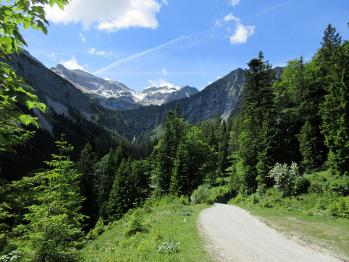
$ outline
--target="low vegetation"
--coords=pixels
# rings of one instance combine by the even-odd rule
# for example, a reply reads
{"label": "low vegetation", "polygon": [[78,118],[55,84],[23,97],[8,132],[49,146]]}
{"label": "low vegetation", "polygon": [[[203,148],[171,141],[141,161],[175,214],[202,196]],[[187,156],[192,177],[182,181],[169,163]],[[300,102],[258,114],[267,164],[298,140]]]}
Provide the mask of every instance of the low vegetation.
{"label": "low vegetation", "polygon": [[[172,198],[168,197],[160,200],[148,200],[142,208],[137,208],[129,211],[123,218],[104,227],[104,232],[93,240],[89,240],[86,246],[82,251],[82,261],[173,261],[211,261],[210,257],[203,249],[202,241],[199,236],[196,223],[199,212],[207,206],[203,205],[189,205],[186,199]],[[99,228],[97,232],[102,232]]]}

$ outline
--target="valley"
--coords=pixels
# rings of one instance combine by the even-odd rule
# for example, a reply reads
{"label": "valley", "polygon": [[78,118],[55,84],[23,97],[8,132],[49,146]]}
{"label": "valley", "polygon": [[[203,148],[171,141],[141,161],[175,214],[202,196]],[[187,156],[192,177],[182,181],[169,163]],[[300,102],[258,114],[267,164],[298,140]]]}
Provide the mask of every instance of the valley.
{"label": "valley", "polygon": [[87,1],[73,0],[13,0],[0,3],[0,262],[211,261],[325,261],[348,261],[349,251],[349,47],[347,22],[343,13],[347,6],[345,1],[327,4],[310,0],[301,4],[295,1],[277,3],[272,0],[252,4],[245,0],[201,1],[199,15],[196,1],[144,0]]}

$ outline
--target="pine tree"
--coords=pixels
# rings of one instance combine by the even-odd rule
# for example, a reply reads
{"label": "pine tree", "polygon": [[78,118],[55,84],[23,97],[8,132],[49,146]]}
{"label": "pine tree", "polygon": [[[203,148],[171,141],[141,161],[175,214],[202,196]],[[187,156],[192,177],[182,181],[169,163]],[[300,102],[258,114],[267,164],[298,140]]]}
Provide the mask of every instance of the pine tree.
{"label": "pine tree", "polygon": [[153,162],[152,182],[155,189],[154,193],[157,195],[162,195],[168,193],[170,188],[170,183],[173,170],[174,163],[176,156],[178,147],[184,134],[186,125],[183,120],[183,119],[178,116],[176,112],[168,112],[164,126],[164,133],[161,139],[158,144],[154,149],[152,156]]}
{"label": "pine tree", "polygon": [[217,166],[211,170],[211,166],[207,164],[211,157],[212,153],[211,149],[208,145],[201,129],[195,126],[191,126],[186,132],[178,149],[171,178],[170,191],[173,194],[178,196],[183,195],[189,196],[199,185],[203,183],[203,180],[207,173],[216,171]]}
{"label": "pine tree", "polygon": [[223,120],[223,122],[220,129],[221,129],[221,133],[220,138],[218,149],[218,171],[220,176],[223,177],[225,173],[225,171],[228,166],[229,142],[229,133],[227,129],[226,123]]}
{"label": "pine tree", "polygon": [[188,194],[188,190],[190,182],[189,180],[190,176],[190,170],[189,153],[186,149],[185,145],[181,144],[180,144],[177,151],[177,155],[174,164],[173,173],[171,177],[170,192],[172,194],[178,196],[184,195]]}
{"label": "pine tree", "polygon": [[316,138],[316,129],[311,125],[312,124],[308,121],[307,120],[301,129],[299,136],[298,135],[300,151],[302,155],[302,167],[307,171],[311,170],[318,167],[321,162],[321,156],[319,157],[316,152],[317,139]]}
{"label": "pine tree", "polygon": [[242,104],[243,110],[243,124],[242,131],[240,135],[240,156],[243,162],[245,175],[245,190],[252,193],[257,187],[257,176],[259,176],[259,182],[266,186],[268,183],[268,168],[272,166],[273,162],[273,154],[275,153],[272,134],[275,133],[271,131],[274,126],[274,108],[272,84],[274,77],[271,67],[264,59],[263,55],[260,51],[259,57],[251,60],[248,64],[249,68],[245,75],[246,81],[244,89],[244,95]]}
{"label": "pine tree", "polygon": [[82,222],[84,217],[81,213],[81,206],[83,199],[79,192],[79,187],[80,175],[74,167],[74,163],[70,160],[67,154],[74,149],[66,141],[63,140],[56,142],[59,149],[59,155],[52,154],[52,161],[47,162],[49,169],[35,174],[35,177],[31,180],[34,185],[31,189],[36,199],[36,203],[29,207],[29,213],[24,216],[28,223],[26,233],[21,242],[19,243],[18,248],[29,260],[36,261],[78,261],[78,250],[81,246],[82,228]]}
{"label": "pine tree", "polygon": [[[335,61],[330,76],[331,80],[327,88],[327,94],[321,109],[323,122],[322,125],[322,130],[325,136],[326,145],[329,147],[329,152],[328,159],[333,172],[340,175],[349,175],[349,61],[349,43],[345,42],[342,47],[338,51],[328,43],[324,48],[335,51],[336,58],[331,59]],[[339,41],[339,36],[332,31],[330,39],[332,41],[326,41],[332,43],[336,48]]]}
{"label": "pine tree", "polygon": [[95,176],[94,170],[94,166],[96,162],[96,156],[94,152],[90,143],[88,142],[84,147],[81,152],[79,161],[77,163],[77,168],[81,174],[80,189],[81,194],[84,198],[83,207],[83,213],[89,217],[89,221],[87,221],[90,226],[96,222],[98,218],[97,196],[96,187],[96,182],[97,180]]}
{"label": "pine tree", "polygon": [[129,209],[133,207],[136,193],[135,191],[136,189],[133,182],[132,175],[130,159],[126,160],[123,160],[120,165],[116,174],[113,185],[112,184],[112,189],[110,193],[108,204],[108,212],[109,220],[115,220],[121,218],[123,214],[125,214]]}
{"label": "pine tree", "polygon": [[107,218],[107,209],[109,196],[112,188],[116,172],[123,158],[123,150],[120,145],[117,150],[111,149],[105,162],[100,168],[102,172],[99,176],[98,186],[97,190],[98,194],[98,200],[99,216],[104,217],[102,218]]}

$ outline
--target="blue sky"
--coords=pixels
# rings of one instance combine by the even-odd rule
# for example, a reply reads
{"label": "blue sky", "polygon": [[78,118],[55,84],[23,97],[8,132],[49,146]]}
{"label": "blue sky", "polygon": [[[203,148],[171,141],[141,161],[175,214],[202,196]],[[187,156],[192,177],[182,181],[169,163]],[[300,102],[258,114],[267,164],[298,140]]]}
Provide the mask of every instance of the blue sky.
{"label": "blue sky", "polygon": [[62,63],[71,68],[81,68],[101,77],[119,81],[136,90],[140,90],[150,85],[160,85],[166,83],[172,83],[179,86],[190,85],[201,89],[222,76],[239,67],[246,68],[246,63],[261,50],[273,66],[284,65],[289,60],[303,55],[306,59],[310,58],[319,47],[324,29],[328,23],[332,23],[345,39],[349,39],[349,29],[346,24],[349,20],[349,0],[288,0],[284,1],[268,0],[105,0],[72,0],[70,5],[63,11],[48,8],[47,12],[50,22],[49,32],[47,36],[38,32],[24,31],[24,35],[29,44],[28,51],[49,67]]}

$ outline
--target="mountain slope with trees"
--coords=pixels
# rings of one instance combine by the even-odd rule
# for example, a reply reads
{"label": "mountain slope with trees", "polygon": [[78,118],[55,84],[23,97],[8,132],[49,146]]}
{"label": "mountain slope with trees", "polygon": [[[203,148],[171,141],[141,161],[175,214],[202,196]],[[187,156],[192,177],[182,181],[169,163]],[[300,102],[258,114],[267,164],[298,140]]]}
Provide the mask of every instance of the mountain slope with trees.
{"label": "mountain slope with trees", "polygon": [[[141,253],[150,247],[156,249],[155,257],[170,258],[173,252],[181,258],[181,250],[188,252],[191,242],[186,240],[186,232],[179,232],[183,243],[153,231],[149,239],[140,245],[137,238],[159,222],[159,231],[170,222],[149,216],[149,201],[153,201],[159,216],[168,216],[168,210],[160,210],[170,202],[173,209],[186,219],[192,213],[189,204],[221,202],[231,199],[235,203],[247,203],[265,208],[281,207],[293,212],[308,213],[321,218],[341,219],[347,224],[349,217],[349,158],[348,79],[349,43],[342,39],[331,24],[326,28],[320,48],[309,62],[300,57],[288,63],[283,74],[273,69],[261,52],[248,62],[246,70],[238,69],[212,84],[196,95],[158,107],[154,106],[123,112],[109,111],[98,106],[68,82],[26,55],[25,64],[31,63],[43,75],[34,77],[17,61],[25,42],[19,31],[19,24],[46,32],[47,22],[42,4],[57,4],[62,8],[68,1],[58,0],[42,1],[19,0],[0,6],[1,26],[0,49],[3,59],[0,65],[0,122],[1,177],[0,182],[0,260],[8,261],[84,261],[88,254],[108,251],[98,248],[99,239],[110,236],[107,232],[99,238],[101,233],[126,220],[127,226],[118,237],[118,247],[135,245]],[[50,139],[38,127],[46,108],[43,102],[49,106],[45,120],[50,124],[58,122]],[[146,134],[162,123],[162,132],[154,138]],[[148,212],[149,221],[141,221],[142,212]],[[45,89],[41,84],[51,84],[58,90]],[[23,73],[23,79],[17,75],[15,69]],[[197,257],[204,257],[199,247]],[[188,230],[194,230],[192,219]],[[127,252],[125,260],[133,256]],[[201,206],[195,206],[196,213]],[[25,146],[32,147],[26,152]],[[34,165],[29,162],[36,158]],[[74,153],[72,143],[77,148]],[[178,223],[178,213],[174,217]],[[136,138],[142,134],[144,139]]]}

